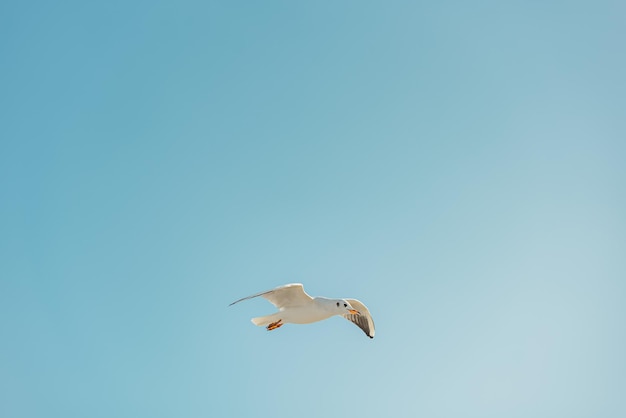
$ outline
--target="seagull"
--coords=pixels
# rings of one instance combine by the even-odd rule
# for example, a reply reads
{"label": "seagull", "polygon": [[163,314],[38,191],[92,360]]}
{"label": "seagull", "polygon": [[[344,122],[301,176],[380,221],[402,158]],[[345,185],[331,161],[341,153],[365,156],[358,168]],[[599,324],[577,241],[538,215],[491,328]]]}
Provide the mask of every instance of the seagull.
{"label": "seagull", "polygon": [[286,323],[306,324],[324,320],[336,315],[342,316],[362,329],[368,337],[374,338],[375,329],[373,320],[367,307],[357,299],[331,299],[323,297],[312,297],[305,292],[301,283],[293,283],[277,287],[273,289],[248,296],[231,303],[230,306],[242,301],[262,296],[279,309],[276,313],[260,317],[252,318],[252,322],[258,326],[265,326],[268,331],[274,330]]}

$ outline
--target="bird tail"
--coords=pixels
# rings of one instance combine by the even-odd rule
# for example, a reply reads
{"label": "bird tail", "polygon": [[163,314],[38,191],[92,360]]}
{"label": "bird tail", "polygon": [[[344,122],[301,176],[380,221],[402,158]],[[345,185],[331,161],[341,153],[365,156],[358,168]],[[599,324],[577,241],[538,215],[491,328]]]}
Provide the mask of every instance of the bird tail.
{"label": "bird tail", "polygon": [[279,319],[281,319],[276,316],[276,314],[271,314],[273,315],[269,315],[260,317],[252,318],[251,321],[254,325],[259,326],[266,326],[270,324],[271,323],[275,322]]}

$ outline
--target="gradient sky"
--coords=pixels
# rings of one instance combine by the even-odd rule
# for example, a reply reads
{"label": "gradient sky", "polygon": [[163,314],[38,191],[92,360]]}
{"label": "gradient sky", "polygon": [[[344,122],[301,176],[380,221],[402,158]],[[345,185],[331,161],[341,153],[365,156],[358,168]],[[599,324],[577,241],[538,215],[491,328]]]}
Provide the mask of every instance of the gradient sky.
{"label": "gradient sky", "polygon": [[[9,418],[310,417],[505,417],[562,418],[626,416],[626,9],[624,1],[328,2],[249,1],[8,2],[0,4],[0,416]],[[358,298],[368,304],[378,327],[373,341],[342,317],[306,326],[287,325],[270,333],[248,321],[275,309],[261,298],[228,307],[232,300],[290,282],[302,282],[311,295]]]}

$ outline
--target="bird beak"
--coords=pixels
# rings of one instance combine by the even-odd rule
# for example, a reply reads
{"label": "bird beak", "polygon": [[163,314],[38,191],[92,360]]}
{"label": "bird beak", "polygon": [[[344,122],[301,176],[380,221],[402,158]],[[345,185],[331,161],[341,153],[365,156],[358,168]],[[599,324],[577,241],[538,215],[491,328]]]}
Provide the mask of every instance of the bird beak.
{"label": "bird beak", "polygon": [[351,314],[355,315],[359,315],[360,313],[360,312],[354,309],[350,309],[349,312]]}

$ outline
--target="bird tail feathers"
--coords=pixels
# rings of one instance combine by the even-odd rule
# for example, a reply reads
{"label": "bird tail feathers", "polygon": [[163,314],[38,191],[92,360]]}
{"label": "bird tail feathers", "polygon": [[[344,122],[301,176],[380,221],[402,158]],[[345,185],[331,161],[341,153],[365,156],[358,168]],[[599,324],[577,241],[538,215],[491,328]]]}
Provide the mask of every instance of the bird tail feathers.
{"label": "bird tail feathers", "polygon": [[275,322],[280,318],[276,318],[276,314],[271,314],[273,315],[269,315],[260,317],[252,318],[251,321],[254,325],[259,326],[266,326],[270,324],[271,323]]}

